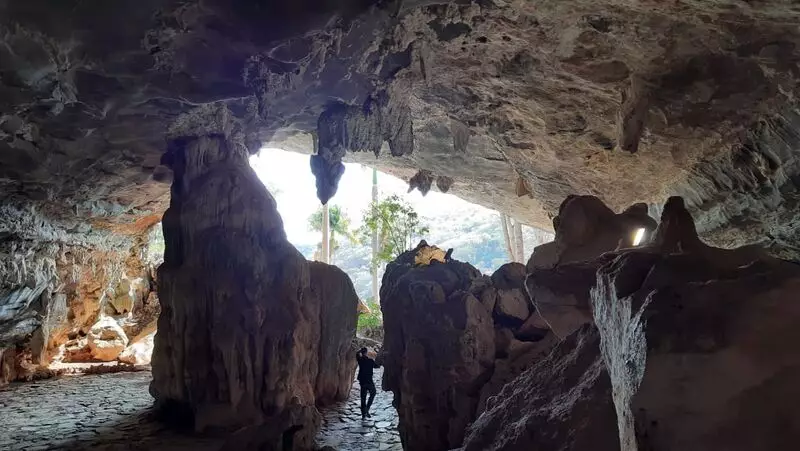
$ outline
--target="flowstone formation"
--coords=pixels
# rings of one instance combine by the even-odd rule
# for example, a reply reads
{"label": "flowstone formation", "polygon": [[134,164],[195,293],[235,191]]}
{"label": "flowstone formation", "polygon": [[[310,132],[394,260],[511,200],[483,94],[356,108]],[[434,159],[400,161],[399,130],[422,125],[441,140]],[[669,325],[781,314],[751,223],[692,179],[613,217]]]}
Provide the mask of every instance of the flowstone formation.
{"label": "flowstone formation", "polygon": [[158,272],[158,291],[162,306],[155,343],[151,392],[158,408],[172,420],[193,423],[194,430],[235,430],[228,443],[235,449],[298,450],[311,448],[320,420],[314,404],[347,398],[355,360],[346,352],[355,333],[357,297],[348,277],[336,268],[307,262],[286,238],[276,204],[248,164],[246,152],[227,108],[200,109],[176,122],[169,151],[164,160],[174,172],[170,207],[164,216],[165,259]]}
{"label": "flowstone formation", "polygon": [[[546,359],[531,367],[488,402],[486,412],[471,425],[464,443],[464,450],[583,449],[590,442],[592,449],[624,450],[719,449],[742,451],[792,448],[800,437],[800,417],[792,406],[798,394],[795,381],[800,375],[800,352],[791,344],[800,338],[795,326],[800,319],[800,304],[796,294],[800,284],[800,267],[749,247],[730,250],[709,247],[698,238],[693,221],[681,198],[673,197],[665,204],[659,225],[650,245],[614,251],[584,262],[566,263],[552,269],[537,269],[528,278],[569,280],[582,287],[553,293],[590,305],[591,319],[568,335]],[[593,428],[616,417],[616,427]],[[555,437],[564,437],[558,444],[550,441]],[[594,267],[594,278],[587,277]]]}
{"label": "flowstone formation", "polygon": [[449,259],[444,251],[422,242],[415,249],[405,252],[388,265],[382,283],[380,296],[384,322],[384,366],[383,389],[392,391],[399,416],[399,430],[404,449],[423,450],[450,449],[461,445],[467,427],[485,407],[487,400],[534,361],[542,358],[553,343],[553,336],[547,330],[525,325],[533,315],[524,291],[524,266],[518,263],[505,265],[489,278],[468,264]]}

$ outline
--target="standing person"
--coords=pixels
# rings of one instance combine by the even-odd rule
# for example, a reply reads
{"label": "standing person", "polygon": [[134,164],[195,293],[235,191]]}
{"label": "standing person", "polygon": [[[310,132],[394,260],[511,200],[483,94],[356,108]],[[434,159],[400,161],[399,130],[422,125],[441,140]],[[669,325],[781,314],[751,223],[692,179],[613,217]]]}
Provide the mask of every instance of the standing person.
{"label": "standing person", "polygon": [[[376,395],[376,388],[373,379],[373,372],[374,368],[379,368],[381,365],[367,355],[368,349],[363,346],[358,352],[356,357],[359,369],[357,379],[359,381],[361,394],[361,407],[362,419],[370,418],[369,410]],[[367,393],[369,393],[369,398],[367,402]]]}

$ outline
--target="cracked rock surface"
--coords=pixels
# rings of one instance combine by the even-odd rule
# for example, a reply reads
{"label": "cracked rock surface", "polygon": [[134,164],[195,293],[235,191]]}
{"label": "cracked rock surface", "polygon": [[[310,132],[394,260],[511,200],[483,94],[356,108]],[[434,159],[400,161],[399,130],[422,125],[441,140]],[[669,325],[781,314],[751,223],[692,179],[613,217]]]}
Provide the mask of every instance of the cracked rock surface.
{"label": "cracked rock surface", "polygon": [[307,153],[318,152],[314,165],[323,202],[334,194],[341,160],[362,161],[410,180],[420,170],[428,171],[441,189],[507,213],[529,224],[547,228],[567,194],[598,195],[614,212],[639,201],[657,208],[669,195],[683,195],[703,237],[725,247],[762,241],[778,256],[797,256],[797,177],[800,172],[797,103],[800,52],[799,7],[783,0],[751,2],[569,1],[551,2],[500,1],[432,2],[419,0],[368,2],[353,0],[332,3],[315,0],[260,2],[124,0],[110,6],[71,1],[55,6],[45,0],[0,3],[0,201],[34,203],[48,214],[122,225],[165,209],[170,172],[159,163],[167,144],[164,138],[183,115],[222,102],[243,122],[244,141],[252,153],[265,143]]}

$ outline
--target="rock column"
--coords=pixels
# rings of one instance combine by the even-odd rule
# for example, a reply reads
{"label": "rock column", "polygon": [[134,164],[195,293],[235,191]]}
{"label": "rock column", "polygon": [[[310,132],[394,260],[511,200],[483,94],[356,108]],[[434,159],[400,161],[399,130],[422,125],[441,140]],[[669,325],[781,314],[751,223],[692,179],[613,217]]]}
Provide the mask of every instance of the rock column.
{"label": "rock column", "polygon": [[[185,120],[164,159],[174,172],[170,206],[164,216],[165,260],[158,272],[158,290],[162,306],[152,363],[154,380],[150,388],[158,407],[193,424],[195,429],[238,430],[233,439],[240,448],[293,450],[311,448],[320,418],[315,406],[317,390],[325,394],[326,399],[340,399],[348,394],[340,379],[352,377],[352,372],[337,366],[351,364],[341,354],[342,341],[348,344],[354,334],[357,300],[352,285],[343,273],[323,269],[312,271],[303,256],[288,242],[274,200],[249,166],[246,149],[236,141],[228,110],[201,111]],[[320,316],[322,301],[331,302],[329,312],[353,319],[330,324],[324,337]],[[321,353],[326,356],[322,363],[325,371],[334,374],[332,382],[318,379]],[[337,290],[323,295],[312,289],[312,279],[319,287],[336,286]],[[341,328],[335,335],[330,328]]]}

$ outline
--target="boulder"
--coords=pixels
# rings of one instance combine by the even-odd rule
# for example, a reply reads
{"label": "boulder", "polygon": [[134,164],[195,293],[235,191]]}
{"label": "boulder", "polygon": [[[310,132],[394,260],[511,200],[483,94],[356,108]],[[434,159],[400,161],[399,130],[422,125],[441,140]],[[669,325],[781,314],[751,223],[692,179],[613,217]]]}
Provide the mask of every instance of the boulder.
{"label": "boulder", "polygon": [[118,360],[121,362],[136,365],[149,365],[151,361],[154,344],[154,340],[155,332],[152,332],[136,340],[132,340],[130,345],[119,355]]}
{"label": "boulder", "polygon": [[576,262],[563,264],[550,269],[536,269],[527,278],[525,282],[526,288],[538,315],[533,315],[531,322],[536,324],[526,323],[526,330],[536,325],[540,325],[542,321],[560,338],[565,338],[584,324],[593,322],[590,298],[590,291],[596,281],[596,270],[608,259],[598,258],[587,262]]}
{"label": "boulder", "polygon": [[499,290],[494,310],[495,320],[500,323],[516,327],[520,326],[530,315],[530,303],[525,293],[519,288],[507,290]]}
{"label": "boulder", "polygon": [[[600,354],[600,336],[592,325],[586,325],[556,345],[549,354],[538,359],[539,348],[531,347],[534,364],[502,387],[496,395],[486,397],[486,410],[470,426],[464,441],[462,451],[520,451],[537,450],[560,451],[619,451],[610,381]],[[503,380],[498,380],[489,387],[497,387]]]}
{"label": "boulder", "polygon": [[125,350],[129,340],[121,326],[111,317],[103,316],[90,329],[87,335],[87,343],[93,360],[102,361],[114,361]]}

